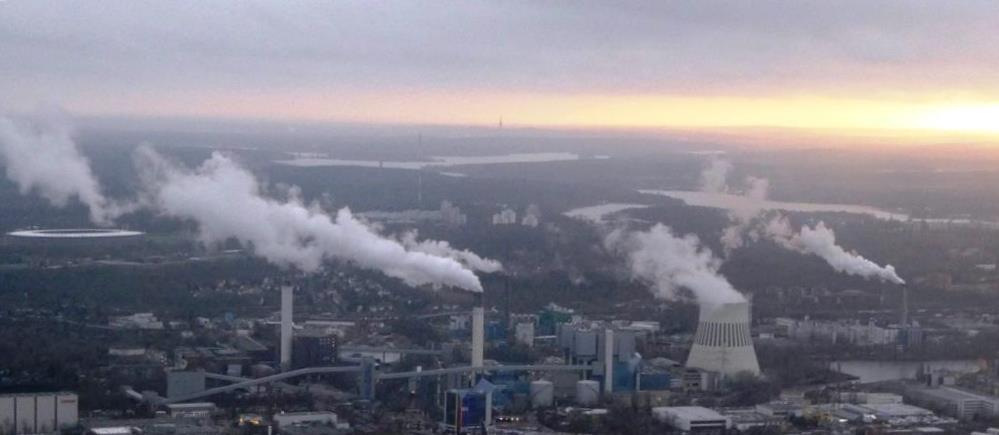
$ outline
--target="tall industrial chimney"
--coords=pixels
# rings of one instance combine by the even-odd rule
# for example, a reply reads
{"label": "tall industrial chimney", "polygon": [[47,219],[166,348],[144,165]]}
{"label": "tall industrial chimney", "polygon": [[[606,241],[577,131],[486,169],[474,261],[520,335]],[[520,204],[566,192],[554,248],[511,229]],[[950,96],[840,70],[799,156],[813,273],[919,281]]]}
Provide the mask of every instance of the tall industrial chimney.
{"label": "tall industrial chimney", "polygon": [[751,335],[750,327],[749,306],[748,302],[740,302],[717,305],[701,306],[698,326],[686,366],[719,373],[725,376],[731,376],[741,372],[748,372],[754,375],[760,375],[760,370]]}
{"label": "tall industrial chimney", "polygon": [[482,299],[481,295],[477,295],[475,305],[472,312],[472,346],[470,359],[472,367],[480,367],[483,365],[484,353],[484,309],[482,305]]}
{"label": "tall industrial chimney", "polygon": [[908,289],[906,285],[902,285],[902,290],[903,294],[901,319],[901,326],[905,327],[909,325],[909,304]]}
{"label": "tall industrial chimney", "polygon": [[611,394],[613,391],[613,379],[614,339],[614,331],[610,328],[606,328],[604,335],[604,353],[603,357],[604,361],[604,381],[603,390],[605,394]]}
{"label": "tall industrial chimney", "polygon": [[282,371],[288,371],[291,367],[292,347],[293,325],[293,287],[289,285],[283,285],[281,288],[281,307],[280,330],[280,363]]}

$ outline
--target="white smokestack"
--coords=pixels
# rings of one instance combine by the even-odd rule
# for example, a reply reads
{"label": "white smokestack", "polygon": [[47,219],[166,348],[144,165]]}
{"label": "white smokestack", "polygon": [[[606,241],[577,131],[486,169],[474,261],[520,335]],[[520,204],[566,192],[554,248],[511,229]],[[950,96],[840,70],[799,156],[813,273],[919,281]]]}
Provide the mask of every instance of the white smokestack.
{"label": "white smokestack", "polygon": [[293,330],[293,287],[289,285],[285,285],[281,287],[281,298],[280,339],[280,361],[281,369],[285,371],[291,369]]}
{"label": "white smokestack", "polygon": [[613,393],[614,356],[614,331],[610,328],[606,328],[604,335],[604,381],[603,390],[605,394],[609,394]]}
{"label": "white smokestack", "polygon": [[477,305],[473,308],[472,315],[472,333],[471,364],[474,367],[482,367],[484,359],[484,309],[481,305]]}
{"label": "white smokestack", "polygon": [[198,223],[201,239],[207,243],[215,243],[234,238],[251,247],[254,253],[278,265],[296,267],[307,272],[317,271],[325,260],[334,259],[349,262],[361,267],[377,270],[412,285],[430,284],[455,286],[474,292],[482,292],[481,283],[473,272],[455,260],[421,252],[408,251],[400,242],[383,237],[353,216],[348,208],[341,209],[334,218],[328,215],[317,206],[307,206],[295,196],[284,202],[263,196],[262,188],[253,175],[220,153],[215,153],[195,171],[188,171],[167,161],[150,148],[144,147],[137,154],[137,161],[143,172],[151,203],[164,215],[194,220]]}
{"label": "white smokestack", "polygon": [[799,233],[794,233],[787,219],[782,216],[777,216],[766,225],[766,234],[776,242],[786,248],[797,252],[817,255],[824,260],[837,271],[866,278],[876,278],[882,281],[898,284],[905,284],[904,280],[898,276],[893,266],[887,265],[883,267],[855,253],[848,252],[836,244],[834,232],[821,221],[814,227],[803,226]]}
{"label": "white smokestack", "polygon": [[4,166],[7,178],[17,184],[22,195],[35,192],[57,207],[64,207],[74,197],[89,208],[91,222],[101,225],[108,225],[116,217],[131,210],[133,206],[112,203],[104,196],[87,160],[78,150],[72,138],[72,130],[64,115],[57,114],[32,121],[0,117],[0,162]]}
{"label": "white smokestack", "polygon": [[701,246],[699,240],[695,235],[675,236],[670,228],[661,224],[657,224],[647,231],[626,232],[622,230],[613,231],[604,241],[609,248],[626,254],[630,269],[634,276],[652,284],[655,295],[660,298],[670,300],[683,298],[682,290],[688,290],[700,305],[716,305],[727,303],[744,302],[745,298],[718,272],[721,262],[710,250]]}

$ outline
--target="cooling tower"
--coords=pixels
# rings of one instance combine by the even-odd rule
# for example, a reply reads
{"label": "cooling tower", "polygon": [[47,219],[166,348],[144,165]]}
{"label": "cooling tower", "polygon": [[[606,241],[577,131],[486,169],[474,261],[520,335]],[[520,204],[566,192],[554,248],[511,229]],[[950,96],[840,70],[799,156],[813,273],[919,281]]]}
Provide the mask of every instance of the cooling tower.
{"label": "cooling tower", "polygon": [[748,301],[701,307],[698,327],[694,337],[694,342],[687,361],[687,367],[720,373],[725,376],[731,376],[741,372],[748,372],[758,376],[760,371],[751,336],[750,327],[749,306]]}

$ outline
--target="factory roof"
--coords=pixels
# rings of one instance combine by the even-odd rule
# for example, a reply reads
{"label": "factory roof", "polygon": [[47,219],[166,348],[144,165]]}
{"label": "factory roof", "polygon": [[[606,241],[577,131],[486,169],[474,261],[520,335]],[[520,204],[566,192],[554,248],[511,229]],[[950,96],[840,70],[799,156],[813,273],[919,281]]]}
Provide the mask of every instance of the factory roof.
{"label": "factory roof", "polygon": [[13,397],[20,396],[22,397],[35,396],[66,395],[71,395],[76,396],[76,393],[69,391],[45,391],[41,392],[30,392],[8,393],[0,393],[0,397]]}
{"label": "factory roof", "polygon": [[185,409],[193,409],[214,408],[215,404],[211,402],[194,402],[190,403],[181,403],[167,404],[166,406],[170,409],[178,409],[176,410]]}
{"label": "factory roof", "polygon": [[997,401],[999,398],[994,397],[971,392],[951,387],[941,387],[937,388],[925,388],[917,390],[921,394],[927,395],[946,400],[982,400]]}
{"label": "factory roof", "polygon": [[933,415],[932,411],[919,407],[898,403],[889,403],[887,404],[865,404],[860,406],[872,410],[878,417],[885,418],[897,418],[915,416],[922,416]]}
{"label": "factory roof", "polygon": [[714,410],[708,408],[696,406],[680,406],[676,407],[656,407],[652,408],[653,414],[659,416],[669,415],[680,418],[692,421],[703,420],[724,420],[726,417]]}
{"label": "factory roof", "polygon": [[89,432],[95,435],[132,435],[134,427],[124,426],[118,426],[116,427],[112,427],[92,428]]}

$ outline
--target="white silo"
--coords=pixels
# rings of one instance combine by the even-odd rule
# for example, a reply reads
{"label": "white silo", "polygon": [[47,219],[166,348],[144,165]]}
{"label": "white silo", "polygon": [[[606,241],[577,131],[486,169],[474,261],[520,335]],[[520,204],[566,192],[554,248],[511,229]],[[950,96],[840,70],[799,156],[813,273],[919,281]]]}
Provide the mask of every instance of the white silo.
{"label": "white silo", "polygon": [[554,386],[551,381],[543,380],[538,380],[530,383],[530,400],[533,408],[543,408],[553,406],[554,400]]}
{"label": "white silo", "polygon": [[741,372],[748,372],[754,375],[760,375],[760,370],[751,335],[750,327],[749,302],[719,304],[701,306],[698,326],[686,366],[719,373],[725,376],[731,376]]}
{"label": "white silo", "polygon": [[576,403],[581,406],[592,406],[598,403],[600,392],[600,385],[597,381],[589,380],[581,380],[576,383]]}

